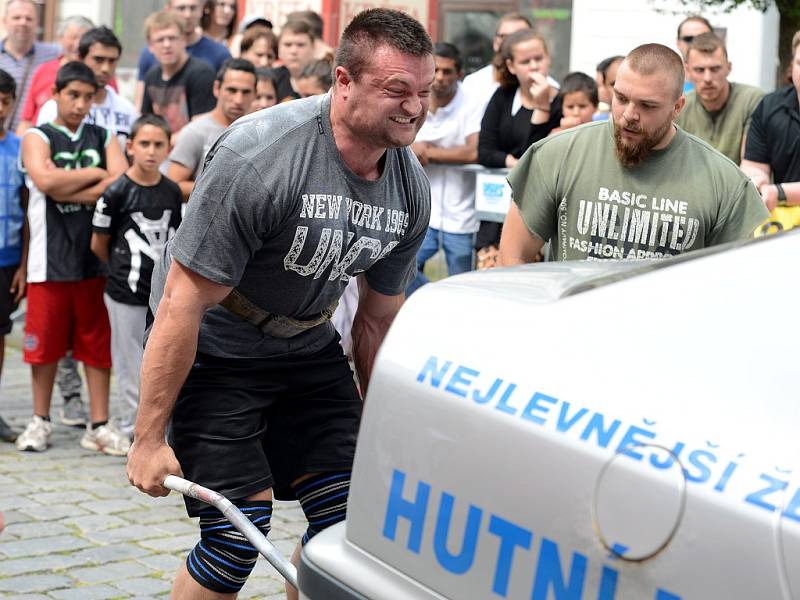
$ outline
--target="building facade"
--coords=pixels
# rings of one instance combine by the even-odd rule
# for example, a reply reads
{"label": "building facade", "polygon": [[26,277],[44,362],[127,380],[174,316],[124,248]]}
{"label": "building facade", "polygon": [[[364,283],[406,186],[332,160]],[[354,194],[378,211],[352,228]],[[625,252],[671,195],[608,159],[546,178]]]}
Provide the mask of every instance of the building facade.
{"label": "building facade", "polygon": [[[334,47],[343,28],[356,13],[366,8],[380,6],[404,10],[424,22],[434,40],[452,41],[463,51],[467,73],[478,69],[491,59],[493,31],[498,17],[506,12],[518,11],[533,19],[536,29],[548,39],[552,61],[551,73],[559,80],[569,71],[579,70],[593,75],[597,62],[608,56],[626,53],[640,43],[659,42],[674,48],[677,24],[688,14],[695,12],[681,0],[607,0],[601,3],[594,0],[239,0],[239,15],[263,15],[279,27],[293,11],[311,9],[324,16],[326,41]],[[779,16],[774,5],[765,13],[743,6],[729,12],[706,9],[702,12],[712,23],[719,34],[727,38],[729,55],[733,65],[732,80],[759,86],[768,91],[775,89]],[[123,80],[135,68],[139,51],[144,43],[142,24],[148,14],[163,7],[165,0],[38,0],[41,17],[41,38],[53,39],[59,20],[76,13],[114,28],[121,39],[124,49],[121,63]]]}

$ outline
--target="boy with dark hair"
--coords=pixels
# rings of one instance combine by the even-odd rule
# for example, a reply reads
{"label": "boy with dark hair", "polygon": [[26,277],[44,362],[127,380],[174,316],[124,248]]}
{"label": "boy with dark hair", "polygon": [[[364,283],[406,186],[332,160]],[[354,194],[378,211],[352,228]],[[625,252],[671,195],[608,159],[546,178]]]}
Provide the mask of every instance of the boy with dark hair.
{"label": "boy with dark hair", "polygon": [[[24,187],[22,175],[17,164],[20,142],[16,135],[5,129],[7,118],[13,109],[16,97],[16,81],[7,71],[0,70],[0,191],[0,272],[0,352],[0,371],[2,367],[4,355],[5,337],[11,331],[12,325],[10,316],[25,293],[26,282],[27,228],[25,224],[25,205],[27,201],[27,191]],[[0,441],[13,442],[18,435],[0,416]]]}
{"label": "boy with dark hair", "polygon": [[53,93],[57,106],[57,116],[54,122],[28,129],[22,141],[22,167],[30,193],[29,211],[30,245],[27,268],[28,296],[24,344],[24,360],[31,364],[34,417],[16,442],[19,450],[45,451],[51,434],[50,407],[57,362],[71,348],[74,358],[84,363],[89,392],[91,420],[81,441],[81,447],[115,455],[126,455],[130,442],[108,420],[108,403],[110,368],[110,329],[102,294],[105,282],[99,261],[90,251],[91,220],[95,202],[106,189],[127,167],[120,145],[107,129],[84,122],[98,87],[94,72],[83,63],[72,61],[58,71]]}
{"label": "boy with dark hair", "polygon": [[[93,104],[86,117],[87,122],[107,129],[117,136],[119,143],[123,147],[130,132],[133,121],[137,118],[138,112],[131,103],[111,86],[122,50],[121,43],[112,30],[107,27],[101,26],[88,29],[80,38],[77,51],[79,60],[91,68],[95,75],[98,85]],[[88,419],[85,403],[81,397],[83,383],[79,374],[77,362],[68,354],[59,364],[56,382],[64,402],[60,417],[63,424],[74,426],[85,426]],[[54,121],[57,114],[56,102],[50,98],[41,108],[35,122],[39,126]]]}
{"label": "boy with dark hair", "polygon": [[591,122],[598,107],[598,87],[596,81],[587,74],[580,72],[572,72],[567,75],[562,82],[559,94],[562,100],[562,116],[559,127],[550,131],[550,136],[570,128],[583,124]]}
{"label": "boy with dark hair", "polygon": [[[106,128],[118,136],[119,143],[123,145],[129,135],[133,121],[138,117],[138,112],[132,103],[115,91],[110,83],[115,77],[117,67],[122,51],[122,45],[112,30],[104,26],[88,29],[80,39],[78,50],[79,60],[91,68],[98,83],[98,88],[93,105],[87,115],[87,122]],[[43,105],[36,121],[37,125],[49,122],[55,119],[56,113],[55,103],[51,100]]]}
{"label": "boy with dark hair", "polygon": [[91,249],[101,261],[108,264],[109,272],[104,298],[111,326],[111,350],[121,407],[120,427],[125,434],[132,432],[139,398],[139,373],[143,350],[143,340],[154,260],[180,224],[182,200],[180,187],[158,171],[169,151],[171,133],[165,120],[155,115],[144,115],[135,122],[127,146],[127,154],[133,165],[107,189],[96,205],[92,225]]}

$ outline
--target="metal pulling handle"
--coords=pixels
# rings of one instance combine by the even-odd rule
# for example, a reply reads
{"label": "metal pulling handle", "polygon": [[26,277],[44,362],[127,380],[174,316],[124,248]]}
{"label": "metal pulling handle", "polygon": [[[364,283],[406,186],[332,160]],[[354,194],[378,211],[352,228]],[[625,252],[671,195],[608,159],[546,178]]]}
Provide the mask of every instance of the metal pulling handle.
{"label": "metal pulling handle", "polygon": [[284,557],[237,507],[221,494],[190,481],[173,475],[168,475],[163,483],[164,487],[209,504],[217,508],[230,522],[287,581],[291,585],[297,589],[297,571],[295,566]]}

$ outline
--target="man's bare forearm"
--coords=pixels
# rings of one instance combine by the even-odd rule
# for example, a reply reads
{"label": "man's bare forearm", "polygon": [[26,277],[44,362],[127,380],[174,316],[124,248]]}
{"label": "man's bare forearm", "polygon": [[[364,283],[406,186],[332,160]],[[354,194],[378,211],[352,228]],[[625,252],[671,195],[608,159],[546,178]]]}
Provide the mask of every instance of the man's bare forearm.
{"label": "man's bare forearm", "polygon": [[363,274],[359,279],[359,305],[354,320],[352,329],[353,349],[353,357],[362,390],[362,396],[366,395],[376,355],[384,340],[385,336],[405,298],[403,294],[395,296],[389,296],[374,292],[367,282]]}
{"label": "man's bare forearm", "polygon": [[352,329],[353,349],[353,358],[361,387],[362,395],[366,396],[368,385],[370,380],[375,358],[394,317],[387,319],[382,323],[366,317],[357,316],[354,320]]}
{"label": "man's bare forearm", "polygon": [[140,400],[135,429],[136,442],[140,445],[150,443],[159,444],[164,442],[166,427],[173,411],[178,394],[192,366],[196,352],[199,327],[202,314],[192,316],[192,311],[182,306],[180,300],[168,297],[166,291],[157,312],[153,328],[145,350],[142,365]]}

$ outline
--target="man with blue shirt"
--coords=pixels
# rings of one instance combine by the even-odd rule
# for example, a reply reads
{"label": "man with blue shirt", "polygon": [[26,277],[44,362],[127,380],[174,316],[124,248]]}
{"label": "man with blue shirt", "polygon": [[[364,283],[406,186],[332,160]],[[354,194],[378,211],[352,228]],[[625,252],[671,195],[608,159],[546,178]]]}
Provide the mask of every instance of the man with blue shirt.
{"label": "man with blue shirt", "polygon": [[[0,333],[3,337],[0,343],[0,371],[2,367],[4,354],[5,336],[11,331],[12,325],[10,315],[24,295],[26,286],[27,232],[24,205],[27,199],[27,193],[17,161],[20,147],[20,139],[13,133],[5,129],[6,118],[12,113],[15,103],[16,83],[13,77],[7,72],[0,70],[0,216],[0,278]],[[7,442],[14,442],[17,435],[0,416],[0,440]]]}
{"label": "man with blue shirt", "polygon": [[[208,63],[216,73],[227,59],[231,58],[231,54],[225,46],[204,35],[199,27],[204,3],[202,0],[168,0],[165,7],[177,13],[184,23],[186,50],[190,56],[200,59]],[[145,76],[149,70],[158,65],[158,60],[146,44],[140,52],[138,64],[138,77],[135,105],[140,109],[144,91],[144,82]]]}

